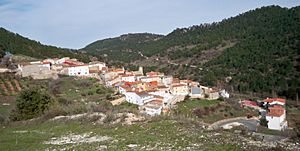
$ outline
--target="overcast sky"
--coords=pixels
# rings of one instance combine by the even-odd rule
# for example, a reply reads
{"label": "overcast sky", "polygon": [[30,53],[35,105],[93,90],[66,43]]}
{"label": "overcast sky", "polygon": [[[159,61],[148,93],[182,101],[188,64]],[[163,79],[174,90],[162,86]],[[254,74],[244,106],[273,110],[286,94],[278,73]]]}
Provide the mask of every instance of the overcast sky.
{"label": "overcast sky", "polygon": [[167,34],[176,28],[187,27],[198,24],[215,22],[259,7],[271,5],[279,5],[283,7],[292,7],[300,5],[300,0],[208,0],[0,0],[0,26],[34,40],[40,41],[41,43],[69,48],[81,48],[96,40],[118,36],[122,34],[143,32],[163,34]]}

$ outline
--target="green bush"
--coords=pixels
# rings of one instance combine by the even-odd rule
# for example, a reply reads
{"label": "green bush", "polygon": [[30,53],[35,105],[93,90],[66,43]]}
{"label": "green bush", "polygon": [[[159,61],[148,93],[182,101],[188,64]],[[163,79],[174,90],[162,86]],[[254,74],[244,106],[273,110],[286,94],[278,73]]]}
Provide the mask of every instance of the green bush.
{"label": "green bush", "polygon": [[15,111],[13,111],[10,117],[13,120],[24,120],[34,118],[42,114],[46,110],[47,110],[53,101],[54,101],[50,95],[46,92],[42,90],[36,88],[32,88],[23,91],[20,93],[16,100],[16,106]]}
{"label": "green bush", "polygon": [[260,121],[260,125],[266,127],[268,126],[268,120],[267,122],[266,118],[261,118]]}

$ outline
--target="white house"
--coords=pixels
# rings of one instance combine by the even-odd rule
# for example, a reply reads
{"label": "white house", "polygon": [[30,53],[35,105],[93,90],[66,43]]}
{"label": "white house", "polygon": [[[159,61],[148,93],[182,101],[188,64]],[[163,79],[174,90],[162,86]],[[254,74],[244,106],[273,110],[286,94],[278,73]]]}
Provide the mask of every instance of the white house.
{"label": "white house", "polygon": [[63,64],[65,62],[67,62],[65,61],[71,59],[68,57],[63,57],[63,58],[55,60],[54,64]]}
{"label": "white house", "polygon": [[269,110],[271,110],[267,113],[266,118],[267,122],[268,120],[268,127],[269,129],[278,130],[282,130],[286,129],[288,125],[287,126],[286,115],[286,111],[283,107],[276,105],[274,107],[270,107]]}
{"label": "white house", "polygon": [[121,82],[121,78],[118,76],[114,77],[113,79],[105,81],[106,85],[106,86],[111,87],[117,83]]}
{"label": "white house", "polygon": [[122,75],[121,77],[121,81],[130,82],[135,82],[136,80],[134,75]]}
{"label": "white house", "polygon": [[171,85],[173,81],[173,77],[171,76],[164,76],[160,79],[163,79],[161,80],[164,85],[167,86]]}
{"label": "white house", "polygon": [[189,93],[189,87],[187,85],[183,84],[174,84],[176,85],[172,85],[170,91],[172,94],[177,95],[188,95]]}
{"label": "white house", "polygon": [[100,62],[96,61],[98,62],[93,62],[89,63],[89,67],[96,67],[99,69],[97,70],[101,70],[103,67],[106,67],[106,64],[102,62]]}
{"label": "white house", "polygon": [[49,63],[47,64],[36,64],[22,65],[18,65],[19,70],[21,71],[22,77],[32,76],[46,73],[50,72],[50,65]]}
{"label": "white house", "polygon": [[227,93],[225,89],[224,89],[219,92],[221,97],[225,98],[229,98],[230,94],[228,92]]}
{"label": "white house", "polygon": [[88,65],[79,65],[81,66],[76,66],[68,67],[68,75],[71,76],[88,76],[89,74],[89,69]]}
{"label": "white house", "polygon": [[147,114],[153,116],[162,114],[161,113],[163,108],[163,104],[161,100],[153,100],[151,101],[146,103],[142,108],[144,109],[141,111]]}
{"label": "white house", "polygon": [[150,71],[152,72],[147,72],[146,75],[148,77],[163,77],[164,75],[164,73],[156,72]]}
{"label": "white house", "polygon": [[215,91],[210,91],[212,92],[209,92],[205,95],[207,95],[207,99],[210,100],[215,100],[220,98],[219,92]]}
{"label": "white house", "polygon": [[133,74],[136,76],[143,76],[143,67],[139,67],[138,71],[133,71]]}
{"label": "white house", "polygon": [[154,96],[149,94],[146,92],[127,92],[126,91],[125,96],[127,102],[139,105],[144,105],[144,102],[147,100],[153,99],[154,97]]}
{"label": "white house", "polygon": [[126,92],[131,90],[132,89],[128,86],[122,85],[118,87],[118,90],[120,94],[125,94]]}
{"label": "white house", "polygon": [[143,82],[151,82],[155,81],[159,82],[160,81],[160,77],[156,77],[158,76],[154,77],[143,77],[139,79]]}
{"label": "white house", "polygon": [[110,72],[106,72],[100,75],[100,78],[101,76],[102,80],[107,81],[112,79],[116,77],[117,75],[118,77],[118,73],[113,71],[108,71]]}

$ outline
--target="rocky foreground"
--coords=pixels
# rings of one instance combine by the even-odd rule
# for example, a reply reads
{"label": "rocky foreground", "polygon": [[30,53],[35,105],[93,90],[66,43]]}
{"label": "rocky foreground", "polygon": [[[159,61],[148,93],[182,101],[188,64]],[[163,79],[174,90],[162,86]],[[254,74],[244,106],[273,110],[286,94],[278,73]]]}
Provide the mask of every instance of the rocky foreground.
{"label": "rocky foreground", "polygon": [[[29,149],[36,150],[276,150],[288,150],[295,151],[300,150],[300,146],[299,142],[292,141],[287,138],[277,136],[255,133],[251,132],[242,125],[238,124],[225,125],[225,129],[210,130],[208,125],[191,119],[187,119],[178,117],[174,118],[168,117],[157,117],[149,119],[144,117],[138,116],[132,113],[119,113],[115,115],[107,115],[103,113],[87,113],[69,116],[60,116],[56,117],[37,125],[33,123],[27,123],[22,126],[18,126],[14,128],[2,128],[1,133],[3,137],[7,136],[6,140],[8,144],[4,150],[11,150],[10,146],[15,149],[30,142],[35,142]],[[5,145],[5,141],[1,141],[1,146]],[[16,138],[19,138],[16,143]]]}

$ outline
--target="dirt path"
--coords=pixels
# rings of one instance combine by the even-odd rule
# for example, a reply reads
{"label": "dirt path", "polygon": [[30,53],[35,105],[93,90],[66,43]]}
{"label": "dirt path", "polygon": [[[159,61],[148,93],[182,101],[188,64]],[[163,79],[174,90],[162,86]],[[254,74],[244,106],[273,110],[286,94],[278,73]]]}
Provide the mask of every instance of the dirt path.
{"label": "dirt path", "polygon": [[210,125],[208,129],[210,129],[210,130],[222,128],[224,126],[230,125],[232,123],[240,123],[240,124],[245,126],[251,131],[256,131],[256,128],[258,124],[258,120],[256,119],[248,119],[245,117],[235,117],[237,118],[233,118],[221,120],[214,123]]}

